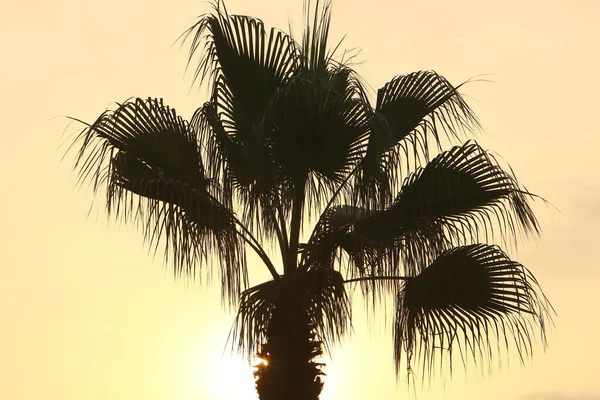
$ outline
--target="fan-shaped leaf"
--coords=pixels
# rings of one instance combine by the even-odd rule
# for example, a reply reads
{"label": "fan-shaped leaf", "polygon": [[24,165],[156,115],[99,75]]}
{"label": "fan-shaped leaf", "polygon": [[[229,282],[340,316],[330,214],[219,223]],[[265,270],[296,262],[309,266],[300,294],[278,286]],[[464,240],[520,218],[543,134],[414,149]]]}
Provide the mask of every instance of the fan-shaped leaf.
{"label": "fan-shaped leaf", "polygon": [[223,293],[233,304],[246,280],[246,267],[243,247],[237,235],[234,215],[231,210],[219,203],[210,193],[211,184],[204,174],[195,133],[191,127],[172,110],[157,99],[136,99],[120,105],[115,111],[107,111],[81,133],[79,138],[82,143],[76,165],[79,169],[80,179],[91,179],[96,190],[106,182],[108,212],[127,219],[135,219],[143,224],[146,238],[149,242],[157,244],[161,237],[166,238],[167,254],[173,254],[176,275],[182,272],[190,273],[194,271],[196,261],[207,261],[213,250],[219,256],[224,285]]}
{"label": "fan-shaped leaf", "polygon": [[332,183],[339,184],[350,171],[352,165],[360,159],[362,143],[361,142],[368,130],[368,112],[365,104],[360,101],[360,91],[349,69],[332,68],[324,78],[314,74],[297,76],[276,94],[274,99],[273,108],[269,109],[269,149],[281,175],[279,179],[283,181],[304,182],[311,171],[318,174],[321,184]]}
{"label": "fan-shaped leaf", "polygon": [[539,227],[527,200],[530,194],[521,188],[515,178],[500,168],[493,158],[473,142],[468,142],[439,155],[424,167],[420,168],[406,179],[399,194],[392,205],[382,210],[369,210],[354,206],[335,207],[323,216],[317,226],[313,241],[305,246],[311,257],[321,263],[333,262],[333,254],[340,247],[344,249],[358,268],[355,272],[360,276],[395,275],[415,275],[438,254],[456,244],[472,243],[492,236],[496,231],[503,237],[512,237],[519,231],[529,234],[539,232]]}
{"label": "fan-shaped leaf", "polygon": [[394,339],[395,359],[398,372],[403,354],[407,359],[409,370],[414,357],[419,359],[430,373],[435,354],[447,352],[451,363],[453,345],[458,345],[463,357],[470,354],[476,362],[493,356],[494,340],[507,344],[513,340],[521,358],[531,353],[531,335],[538,329],[545,343],[545,325],[552,309],[531,273],[520,264],[510,260],[498,247],[478,244],[453,249],[440,256],[419,275],[408,279],[398,295]]}
{"label": "fan-shaped leaf", "polygon": [[190,60],[201,47],[204,51],[196,72],[197,77],[209,77],[213,88],[210,103],[197,112],[191,123],[204,133],[203,142],[206,146],[206,159],[210,176],[221,176],[224,199],[234,200],[242,206],[242,219],[249,229],[265,220],[267,227],[258,230],[259,236],[265,235],[270,240],[277,229],[273,226],[274,210],[285,208],[273,194],[276,190],[271,179],[272,163],[269,159],[262,126],[266,110],[278,88],[282,86],[298,65],[297,45],[289,36],[280,31],[273,29],[267,32],[262,21],[247,16],[229,15],[221,2],[217,2],[214,14],[203,16],[200,21],[186,32],[186,37],[193,36],[190,51]]}
{"label": "fan-shaped leaf", "polygon": [[410,166],[410,159],[414,157],[414,164],[419,165],[428,159],[430,135],[439,148],[441,130],[450,137],[457,137],[461,130],[471,131],[479,125],[473,113],[458,91],[458,87],[454,87],[442,76],[433,71],[419,71],[404,75],[397,76],[378,90],[375,112],[372,122],[368,148],[363,161],[358,188],[362,193],[363,199],[367,204],[375,204],[386,205],[397,186],[402,168],[400,163],[405,163],[408,170]]}
{"label": "fan-shaped leaf", "polygon": [[295,42],[286,34],[273,28],[267,33],[262,21],[252,17],[228,14],[221,1],[215,6],[215,13],[203,16],[198,23],[193,26],[186,32],[185,37],[193,36],[190,49],[190,62],[199,48],[203,48],[204,52],[196,71],[196,77],[210,77],[214,83],[221,74],[225,77],[225,81],[241,110],[256,123],[260,121],[262,115],[274,92],[294,69],[297,64],[297,48]]}
{"label": "fan-shaped leaf", "polygon": [[[434,158],[425,168],[420,168],[405,181],[393,207],[390,212],[406,221],[403,225],[408,225],[408,220],[415,227],[437,220],[443,221],[448,228],[458,225],[468,231],[467,235],[473,240],[478,240],[478,230],[483,226],[483,231],[492,230],[494,218],[505,233],[514,235],[520,231],[526,234],[539,233],[539,226],[527,201],[532,195],[520,187],[515,178],[501,168],[493,158],[472,140],[461,146],[456,146]],[[487,219],[480,224],[472,220],[477,216]]]}

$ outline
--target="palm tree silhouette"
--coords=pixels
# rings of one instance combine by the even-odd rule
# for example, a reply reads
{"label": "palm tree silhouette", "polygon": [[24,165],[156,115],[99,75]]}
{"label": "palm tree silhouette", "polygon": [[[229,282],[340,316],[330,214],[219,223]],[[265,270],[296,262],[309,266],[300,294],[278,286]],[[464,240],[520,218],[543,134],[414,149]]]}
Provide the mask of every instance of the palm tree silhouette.
{"label": "palm tree silhouette", "polygon": [[[102,114],[94,123],[86,125],[76,141],[79,151],[75,166],[81,181],[92,181],[95,192],[106,185],[108,213],[142,224],[146,239],[155,246],[162,238],[176,274],[195,274],[197,266],[220,268],[223,299],[238,310],[231,336],[239,350],[263,359],[256,367],[256,387],[261,399],[317,399],[322,389],[322,365],[316,361],[325,347],[339,341],[351,328],[351,310],[347,287],[359,284],[366,300],[377,304],[385,293],[397,294],[393,344],[397,374],[404,358],[410,370],[414,358],[429,372],[436,357],[450,354],[453,346],[477,360],[493,353],[496,340],[514,344],[521,355],[529,354],[534,330],[545,340],[545,321],[552,309],[530,272],[488,241],[498,237],[508,242],[519,234],[538,234],[540,229],[528,202],[533,197],[479,145],[472,140],[430,157],[429,148],[440,147],[443,134],[452,141],[480,126],[456,87],[432,70],[396,76],[379,90],[373,107],[364,86],[348,59],[337,60],[329,44],[330,2],[306,13],[306,25],[300,42],[282,31],[266,28],[258,18],[228,14],[222,2],[216,2],[213,13],[205,15],[183,35],[191,43],[190,63],[202,52],[195,75],[211,84],[210,98],[187,122],[159,99],[132,99]],[[271,274],[273,279],[248,289],[246,250],[254,251]],[[280,261],[266,250],[276,247]]]}

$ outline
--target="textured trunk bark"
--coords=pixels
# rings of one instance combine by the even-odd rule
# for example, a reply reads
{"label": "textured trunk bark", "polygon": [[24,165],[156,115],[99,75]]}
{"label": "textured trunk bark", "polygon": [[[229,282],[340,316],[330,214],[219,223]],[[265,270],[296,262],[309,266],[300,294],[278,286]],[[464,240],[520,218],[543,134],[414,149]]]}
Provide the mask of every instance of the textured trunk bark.
{"label": "textured trunk bark", "polygon": [[316,339],[315,331],[302,304],[295,304],[289,297],[281,300],[274,310],[267,331],[267,342],[261,346],[261,350],[258,356],[266,362],[258,365],[254,374],[256,379],[256,387],[260,400],[318,400],[324,384],[319,376],[324,375],[321,369],[323,365],[315,362],[314,358],[322,354],[322,343]]}

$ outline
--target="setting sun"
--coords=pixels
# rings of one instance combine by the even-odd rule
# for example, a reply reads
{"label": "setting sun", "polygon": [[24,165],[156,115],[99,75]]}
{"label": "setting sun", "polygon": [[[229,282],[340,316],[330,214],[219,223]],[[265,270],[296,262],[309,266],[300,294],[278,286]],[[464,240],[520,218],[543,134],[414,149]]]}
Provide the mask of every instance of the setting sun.
{"label": "setting sun", "polygon": [[267,359],[266,361],[265,359],[255,356],[252,358],[252,362],[251,365],[255,367],[259,365],[263,365],[264,366],[268,365]]}
{"label": "setting sun", "polygon": [[[256,400],[257,396],[254,388],[253,369],[251,365],[241,357],[235,355],[227,351],[223,351],[223,346],[215,345],[215,351],[211,351],[208,355],[205,348],[199,348],[196,354],[196,366],[193,372],[189,377],[190,381],[194,383],[197,398],[225,399]],[[207,388],[211,388],[209,393]]]}

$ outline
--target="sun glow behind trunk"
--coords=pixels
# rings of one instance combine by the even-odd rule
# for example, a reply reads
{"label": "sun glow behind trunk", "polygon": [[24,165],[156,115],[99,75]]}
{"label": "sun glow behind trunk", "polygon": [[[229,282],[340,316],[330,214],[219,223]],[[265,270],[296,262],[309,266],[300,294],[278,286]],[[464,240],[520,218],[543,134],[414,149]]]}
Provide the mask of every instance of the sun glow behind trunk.
{"label": "sun glow behind trunk", "polygon": [[199,378],[195,380],[194,388],[199,398],[204,398],[207,394],[207,384],[214,388],[209,398],[218,399],[259,400],[254,386],[253,367],[254,363],[250,364],[242,358],[235,355],[217,351],[208,358],[205,350],[203,351],[198,351],[196,359],[195,373]]}
{"label": "sun glow behind trunk", "polygon": [[268,365],[268,361],[264,359],[257,356],[253,357],[252,358],[251,364],[254,368],[255,367],[259,365],[264,365],[264,366]]}

